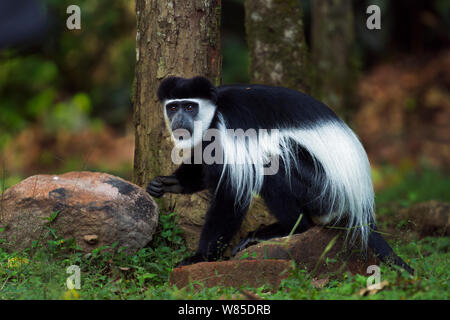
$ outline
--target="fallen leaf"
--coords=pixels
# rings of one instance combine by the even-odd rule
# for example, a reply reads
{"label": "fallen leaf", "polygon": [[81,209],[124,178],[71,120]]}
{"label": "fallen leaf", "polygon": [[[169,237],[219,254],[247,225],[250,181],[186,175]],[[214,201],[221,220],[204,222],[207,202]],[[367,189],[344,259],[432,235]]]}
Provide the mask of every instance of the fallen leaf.
{"label": "fallen leaf", "polygon": [[328,277],[321,279],[319,279],[315,277],[311,281],[312,286],[317,289],[321,289],[322,288],[327,284],[329,283],[329,279]]}
{"label": "fallen leaf", "polygon": [[246,299],[253,300],[262,300],[262,298],[256,294],[252,292],[245,290],[241,290],[241,292],[248,298]]}

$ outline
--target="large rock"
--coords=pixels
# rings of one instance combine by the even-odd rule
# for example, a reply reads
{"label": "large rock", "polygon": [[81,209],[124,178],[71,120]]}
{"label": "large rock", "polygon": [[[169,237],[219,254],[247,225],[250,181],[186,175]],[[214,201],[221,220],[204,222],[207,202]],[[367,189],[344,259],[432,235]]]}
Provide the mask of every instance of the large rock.
{"label": "large rock", "polygon": [[258,287],[266,284],[275,289],[279,286],[281,280],[288,277],[292,268],[292,259],[296,262],[298,267],[307,269],[314,277],[327,276],[331,273],[341,273],[346,271],[367,275],[367,268],[371,265],[379,265],[380,261],[369,251],[366,258],[354,250],[348,250],[344,241],[346,233],[341,230],[319,227],[315,227],[303,233],[290,236],[292,237],[275,238],[249,247],[239,252],[230,261],[212,262],[203,262],[174,269],[170,276],[170,284],[180,288],[192,284],[196,290],[203,287],[224,286],[232,286],[238,288],[242,286]]}
{"label": "large rock", "polygon": [[[367,267],[374,264],[379,265],[380,263],[373,255],[369,249],[366,260],[360,253],[353,250],[348,250],[344,241],[346,233],[342,230],[319,227],[314,227],[301,234],[295,234],[290,237],[276,238],[253,245],[237,253],[233,258],[236,260],[249,259],[253,260],[270,259],[279,259],[294,260],[299,267],[305,267],[310,272],[315,272],[314,276],[326,273],[338,273],[346,271],[353,273],[358,273],[366,275]],[[328,246],[332,247],[327,251]],[[334,245],[330,246],[334,240]]]}
{"label": "large rock", "polygon": [[[141,188],[125,180],[105,173],[89,172],[71,172],[60,175],[38,175],[30,177],[5,191],[1,197],[0,214],[0,223],[5,229],[0,236],[8,241],[1,245],[12,250],[19,250],[29,247],[33,240],[42,240],[45,244],[47,239],[43,239],[49,228],[55,229],[58,237],[66,239],[74,238],[78,244],[87,252],[99,246],[110,245],[118,241],[118,247],[124,247],[130,252],[146,246],[152,238],[158,222],[158,209],[152,198]],[[53,221],[49,217],[56,212],[58,213]]]}
{"label": "large rock", "polygon": [[450,204],[434,200],[415,204],[410,207],[401,210],[401,216],[411,222],[408,226],[418,233],[421,237],[428,236],[450,236]]}
{"label": "large rock", "polygon": [[175,285],[180,289],[192,283],[195,289],[200,289],[203,287],[221,286],[238,288],[247,286],[252,287],[259,287],[263,285],[267,285],[273,288],[277,288],[280,284],[281,280],[288,277],[292,268],[290,261],[282,260],[269,260],[253,261],[249,260],[235,261],[207,262],[203,262],[174,269],[170,276],[169,281],[170,285]]}

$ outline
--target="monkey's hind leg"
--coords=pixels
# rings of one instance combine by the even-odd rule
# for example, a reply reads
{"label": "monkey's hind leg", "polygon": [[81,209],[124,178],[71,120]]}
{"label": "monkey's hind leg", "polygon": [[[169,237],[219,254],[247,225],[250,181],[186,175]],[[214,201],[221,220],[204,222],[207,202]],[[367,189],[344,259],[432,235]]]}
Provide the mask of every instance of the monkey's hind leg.
{"label": "monkey's hind leg", "polygon": [[244,207],[235,204],[235,197],[224,188],[220,188],[212,201],[205,218],[205,222],[203,226],[197,251],[194,255],[183,260],[179,266],[192,264],[203,261],[213,261],[222,257],[232,238],[240,228],[243,218],[248,210],[248,206]]}
{"label": "monkey's hind leg", "polygon": [[[283,237],[288,235],[291,233],[301,233],[309,229],[313,224],[310,219],[308,214],[302,212],[304,208],[299,205],[299,199],[294,195],[289,187],[284,181],[280,181],[279,183],[275,182],[276,186],[275,188],[270,188],[266,187],[260,192],[271,214],[277,218],[277,222],[259,229],[249,234],[233,248],[232,255],[256,243],[278,237]],[[272,177],[272,179],[277,179],[277,177]]]}

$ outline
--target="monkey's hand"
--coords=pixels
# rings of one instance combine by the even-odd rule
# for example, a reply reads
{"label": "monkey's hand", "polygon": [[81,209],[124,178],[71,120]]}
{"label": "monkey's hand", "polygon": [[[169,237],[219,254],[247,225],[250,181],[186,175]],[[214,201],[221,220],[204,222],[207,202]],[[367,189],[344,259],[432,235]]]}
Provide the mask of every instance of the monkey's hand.
{"label": "monkey's hand", "polygon": [[153,179],[147,186],[146,190],[151,196],[159,198],[163,196],[165,192],[172,193],[182,193],[184,188],[181,185],[178,179],[173,175],[171,176],[158,176]]}

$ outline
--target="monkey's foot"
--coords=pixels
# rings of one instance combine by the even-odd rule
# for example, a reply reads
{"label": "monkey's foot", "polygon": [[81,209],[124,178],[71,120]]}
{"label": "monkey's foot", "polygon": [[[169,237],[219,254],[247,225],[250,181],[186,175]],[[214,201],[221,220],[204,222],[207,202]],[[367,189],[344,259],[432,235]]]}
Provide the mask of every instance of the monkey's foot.
{"label": "monkey's foot", "polygon": [[194,264],[200,262],[208,261],[200,254],[195,254],[195,255],[188,257],[184,259],[179,263],[178,262],[177,267],[179,267]]}
{"label": "monkey's foot", "polygon": [[245,249],[262,241],[264,240],[253,237],[249,237],[240,241],[232,250],[232,251],[231,255],[233,256],[239,252]]}

